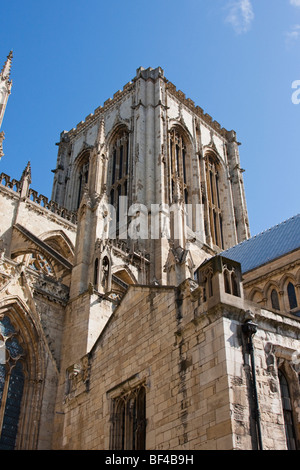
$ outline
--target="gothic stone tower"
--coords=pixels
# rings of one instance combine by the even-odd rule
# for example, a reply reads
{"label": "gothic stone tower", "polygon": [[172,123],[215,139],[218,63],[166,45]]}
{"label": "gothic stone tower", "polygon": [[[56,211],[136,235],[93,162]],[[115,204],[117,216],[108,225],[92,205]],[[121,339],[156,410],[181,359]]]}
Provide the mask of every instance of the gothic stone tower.
{"label": "gothic stone tower", "polygon": [[114,304],[131,284],[165,286],[177,286],[186,279],[194,277],[196,269],[203,261],[249,237],[249,227],[236,133],[223,128],[165,78],[163,70],[141,67],[134,78],[77,126],[68,132],[61,132],[51,200],[71,211],[76,211],[78,219],[74,266],[72,270],[69,305],[67,309],[67,329],[70,337],[66,342],[66,366],[76,356],[81,357],[90,350],[114,308]]}
{"label": "gothic stone tower", "polygon": [[[187,277],[192,277],[194,267],[199,265],[204,259],[249,237],[249,227],[239,155],[235,132],[223,129],[163,76],[162,68],[148,69],[139,68],[135,78],[97,109],[74,129],[61,134],[53,187],[52,200],[72,211],[79,211],[79,229],[76,266],[80,272],[80,290],[84,290],[90,282],[94,284],[95,262],[109,245],[117,246],[137,283],[177,284]],[[105,218],[107,206],[114,207],[113,214]]]}
{"label": "gothic stone tower", "polygon": [[[31,188],[31,167],[28,163],[19,181],[0,173],[0,354],[0,409],[1,449],[188,449],[271,449],[300,448],[299,408],[299,346],[300,264],[299,216],[249,240],[248,221],[236,135],[222,128],[165,78],[162,69],[140,69],[135,78],[73,129],[61,134],[51,202]],[[9,57],[1,76],[9,77]]]}

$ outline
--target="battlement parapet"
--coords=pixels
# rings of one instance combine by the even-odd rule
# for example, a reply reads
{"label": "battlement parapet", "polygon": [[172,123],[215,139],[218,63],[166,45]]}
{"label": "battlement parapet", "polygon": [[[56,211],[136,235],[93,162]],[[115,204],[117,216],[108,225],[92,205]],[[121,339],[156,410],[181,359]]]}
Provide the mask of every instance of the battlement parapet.
{"label": "battlement parapet", "polygon": [[[24,196],[24,199],[34,203],[60,217],[74,224],[78,223],[77,222],[77,213],[69,211],[65,208],[59,205],[55,202],[51,200],[49,201],[47,197],[30,188],[28,190]],[[23,180],[10,179],[12,178],[5,173],[2,172],[0,175],[0,186],[3,186],[12,191],[21,197],[22,190],[23,184]]]}

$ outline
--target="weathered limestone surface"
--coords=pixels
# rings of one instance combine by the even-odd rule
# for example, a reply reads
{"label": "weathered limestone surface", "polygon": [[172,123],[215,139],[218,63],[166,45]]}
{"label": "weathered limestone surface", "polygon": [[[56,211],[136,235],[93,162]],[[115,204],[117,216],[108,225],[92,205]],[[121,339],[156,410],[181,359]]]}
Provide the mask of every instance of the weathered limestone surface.
{"label": "weathered limestone surface", "polygon": [[[120,444],[122,437],[114,435],[120,403],[126,399],[128,421],[137,406],[142,426],[146,425],[146,449],[199,450],[258,449],[260,424],[264,449],[287,449],[279,372],[288,379],[296,447],[300,444],[300,399],[299,376],[300,326],[297,308],[289,308],[287,285],[292,282],[300,305],[299,249],[242,275],[240,264],[220,255],[223,250],[249,238],[249,226],[236,133],[223,128],[164,77],[164,70],[140,67],[134,78],[72,130],[61,132],[51,200],[31,189],[31,172],[29,162],[19,180],[0,174],[0,325],[9,318],[23,351],[19,359],[24,367],[24,386],[15,449],[108,449]],[[255,330],[252,356],[245,330],[250,321]],[[279,295],[279,308],[274,308],[270,294],[275,287]],[[125,213],[120,215],[119,195],[126,196]],[[258,413],[255,407],[255,389],[258,396]],[[141,402],[145,404],[146,420],[144,420]],[[0,410],[0,424],[4,413],[4,404]],[[133,434],[128,423],[125,434]],[[132,437],[123,436],[127,446]],[[6,356],[6,369],[11,359]]]}

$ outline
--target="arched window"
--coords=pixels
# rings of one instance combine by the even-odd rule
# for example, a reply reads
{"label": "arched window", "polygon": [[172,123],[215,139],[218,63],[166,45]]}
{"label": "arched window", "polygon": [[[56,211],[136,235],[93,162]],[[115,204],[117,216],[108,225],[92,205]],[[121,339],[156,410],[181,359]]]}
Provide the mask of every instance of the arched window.
{"label": "arched window", "polygon": [[170,160],[171,182],[171,196],[173,201],[177,198],[183,200],[185,204],[188,204],[190,199],[190,190],[188,178],[188,150],[186,138],[182,134],[178,128],[173,128],[170,132],[169,142]]}
{"label": "arched window", "polygon": [[224,248],[223,237],[223,224],[221,208],[220,193],[219,166],[213,156],[209,155],[206,159],[206,174],[207,196],[209,218],[211,235],[213,244],[217,246],[222,249]]}
{"label": "arched window", "polygon": [[113,141],[110,152],[110,164],[109,189],[109,196],[110,204],[115,208],[117,236],[119,233],[119,229],[120,219],[122,215],[120,212],[120,207],[127,211],[127,206],[122,205],[120,198],[124,196],[128,196],[129,159],[129,134],[127,129],[122,128],[117,134]]}
{"label": "arched window", "polygon": [[[191,141],[185,131],[178,126],[174,126],[169,133],[169,172],[170,176],[169,187],[169,193],[170,203],[173,204],[179,202],[184,203],[184,213],[185,225],[194,231],[197,225],[196,214],[194,213],[195,207],[192,207],[192,203],[193,197],[191,184],[192,178],[192,153],[193,149]],[[175,223],[172,230],[175,235],[176,232]]]}
{"label": "arched window", "polygon": [[170,131],[170,147],[171,165],[172,179],[175,179],[175,175],[179,178],[184,185],[186,185],[187,181],[186,156],[187,153],[186,144],[183,137],[179,131],[175,128]]}
{"label": "arched window", "polygon": [[112,405],[112,415],[111,420],[112,424],[111,433],[111,439],[110,448],[113,450],[144,450],[146,443],[146,391],[143,385],[133,390],[114,399]]}
{"label": "arched window", "polygon": [[293,419],[293,413],[290,395],[288,383],[286,378],[284,374],[279,369],[278,374],[280,385],[282,406],[283,410],[285,429],[286,438],[287,442],[287,446],[289,450],[296,450],[296,446],[295,431]]}
{"label": "arched window", "polygon": [[24,385],[24,351],[20,343],[19,337],[8,316],[4,316],[0,322],[0,342],[2,346],[0,356],[0,429],[1,434],[0,441],[0,450],[14,450],[18,428],[19,417]]}
{"label": "arched window", "polygon": [[255,289],[251,294],[250,296],[249,294],[249,299],[253,302],[260,304],[263,302],[263,295],[261,291]]}
{"label": "arched window", "polygon": [[290,282],[287,287],[288,298],[289,300],[290,309],[292,310],[296,308],[297,308],[298,304],[297,305],[297,300],[295,288],[293,284],[293,283]]}
{"label": "arched window", "polygon": [[277,289],[272,289],[271,294],[271,302],[272,308],[276,310],[280,310],[278,294],[276,290]]}
{"label": "arched window", "polygon": [[213,285],[212,281],[213,273],[209,271],[209,272],[206,273],[203,279],[203,284],[202,282],[203,288],[203,300],[205,303],[208,299],[209,298],[213,296]]}
{"label": "arched window", "polygon": [[225,292],[231,295],[237,296],[239,297],[240,296],[239,283],[237,275],[234,268],[230,265],[226,265],[224,268],[223,274],[224,280],[224,286]]}
{"label": "arched window", "polygon": [[28,261],[28,267],[32,269],[41,274],[45,274],[49,276],[54,276],[54,271],[49,260],[44,257],[41,253],[31,253],[27,255]]}
{"label": "arched window", "polygon": [[237,296],[239,296],[239,289],[237,277],[235,272],[232,272],[231,275],[232,294],[232,295]]}
{"label": "arched window", "polygon": [[224,280],[225,292],[229,294],[231,294],[230,278],[228,270],[225,270],[224,273]]}
{"label": "arched window", "polygon": [[78,165],[77,174],[77,180],[76,184],[77,188],[77,209],[79,208],[84,191],[85,188],[88,183],[89,171],[89,153],[87,152],[81,157]]}
{"label": "arched window", "polygon": [[13,254],[12,257],[13,260],[19,263],[23,263],[29,268],[36,272],[38,274],[43,275],[43,274],[51,277],[55,277],[55,271],[52,262],[41,253],[36,251],[32,252],[23,254]]}

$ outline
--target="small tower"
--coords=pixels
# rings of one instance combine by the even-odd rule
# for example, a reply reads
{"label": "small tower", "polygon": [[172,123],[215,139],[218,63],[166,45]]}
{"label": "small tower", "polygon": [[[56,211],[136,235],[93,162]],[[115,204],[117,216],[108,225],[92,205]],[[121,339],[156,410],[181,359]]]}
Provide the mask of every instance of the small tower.
{"label": "small tower", "polygon": [[1,129],[3,119],[9,95],[10,95],[12,86],[12,82],[10,79],[10,74],[13,54],[11,50],[10,52],[0,74],[0,132],[0,159],[4,155],[3,151],[3,147],[4,133]]}

